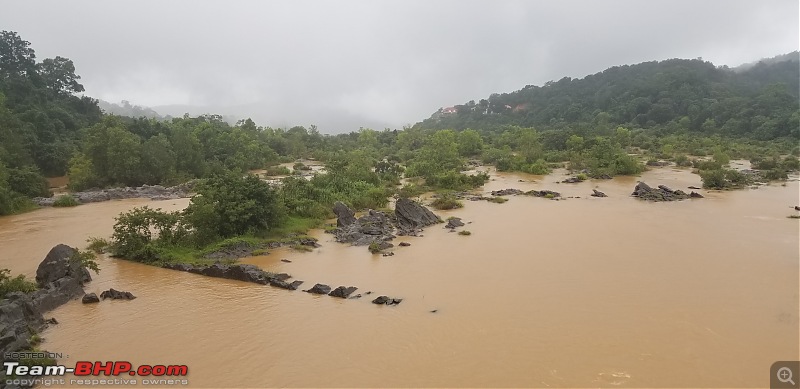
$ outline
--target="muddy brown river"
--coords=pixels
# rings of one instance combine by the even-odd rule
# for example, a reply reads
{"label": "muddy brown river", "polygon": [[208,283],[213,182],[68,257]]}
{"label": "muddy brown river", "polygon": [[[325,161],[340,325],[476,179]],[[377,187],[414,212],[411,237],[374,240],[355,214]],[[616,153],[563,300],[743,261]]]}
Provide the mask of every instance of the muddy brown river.
{"label": "muddy brown river", "polygon": [[[466,201],[463,209],[436,213],[463,217],[472,236],[461,236],[436,226],[427,229],[424,237],[396,239],[412,243],[410,247],[397,247],[392,257],[372,255],[363,247],[350,247],[332,242],[332,236],[316,231],[322,247],[306,254],[280,249],[245,261],[274,272],[288,272],[307,284],[353,285],[364,291],[405,298],[399,306],[375,306],[368,299],[346,300],[168,270],[102,257],[100,275],[85,290],[98,293],[111,287],[132,292],[139,297],[132,301],[106,301],[89,306],[75,300],[47,314],[61,323],[43,332],[43,349],[64,353],[67,366],[79,360],[128,360],[135,364],[187,364],[192,387],[769,387],[769,365],[778,360],[798,360],[799,221],[787,218],[798,203],[798,181],[733,192],[702,192],[707,198],[668,203],[647,203],[628,197],[638,179],[685,190],[688,185],[701,186],[699,177],[686,171],[660,167],[640,177],[555,185],[563,176],[494,175],[483,191],[506,188],[549,189],[580,198],[557,201],[513,195],[506,204]],[[141,204],[179,210],[188,200],[124,200],[63,209],[47,209],[0,219],[0,265],[31,276],[49,249],[59,242],[83,247],[88,236],[110,237],[114,215]],[[589,198],[592,187],[605,192],[609,198]]]}

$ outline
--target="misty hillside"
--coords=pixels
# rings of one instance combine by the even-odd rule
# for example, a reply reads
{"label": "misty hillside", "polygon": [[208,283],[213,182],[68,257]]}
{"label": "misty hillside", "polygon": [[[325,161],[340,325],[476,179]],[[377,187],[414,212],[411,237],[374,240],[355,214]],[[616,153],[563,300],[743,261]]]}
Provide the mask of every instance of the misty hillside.
{"label": "misty hillside", "polygon": [[798,56],[794,53],[769,61],[761,61],[746,69],[737,71],[697,59],[691,60],[675,59],[612,67],[602,72],[577,79],[567,77],[538,86],[529,85],[512,93],[493,94],[486,99],[441,109],[416,126],[426,128],[490,128],[507,125],[543,128],[583,125],[588,128],[600,126],[608,128],[620,125],[638,128],[659,128],[670,132],[687,131],[767,139],[798,135],[800,116],[798,112],[798,91],[800,84]]}
{"label": "misty hillside", "polygon": [[105,101],[100,99],[97,104],[104,113],[135,118],[144,117],[157,119],[161,120],[170,118],[170,115],[162,116],[157,112],[151,108],[136,105],[132,105],[129,101],[123,100],[118,104]]}

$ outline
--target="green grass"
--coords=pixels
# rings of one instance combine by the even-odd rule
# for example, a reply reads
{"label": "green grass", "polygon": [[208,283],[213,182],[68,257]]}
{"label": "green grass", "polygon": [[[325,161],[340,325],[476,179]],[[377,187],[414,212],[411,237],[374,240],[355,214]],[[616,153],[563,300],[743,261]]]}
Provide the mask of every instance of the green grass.
{"label": "green grass", "polygon": [[78,202],[73,196],[69,195],[61,195],[54,201],[53,206],[56,207],[72,207],[77,206],[80,204]]}
{"label": "green grass", "polygon": [[309,246],[299,244],[295,244],[290,247],[294,250],[302,252],[309,252],[313,250],[313,248]]}
{"label": "green grass", "polygon": [[459,231],[458,234],[463,236],[467,236],[471,235],[471,232],[467,230],[461,230],[463,231]]}
{"label": "green grass", "polygon": [[554,197],[555,196],[551,193],[547,193],[544,197],[548,199],[553,199]]}
{"label": "green grass", "polygon": [[325,221],[318,219],[292,216],[288,218],[286,222],[281,227],[273,229],[268,233],[266,235],[267,238],[282,238],[294,234],[306,234],[309,230],[320,227]]}
{"label": "green grass", "polygon": [[459,208],[463,208],[463,203],[455,198],[455,196],[450,192],[444,192],[439,194],[439,197],[433,200],[430,205],[435,208],[439,210],[447,210]]}

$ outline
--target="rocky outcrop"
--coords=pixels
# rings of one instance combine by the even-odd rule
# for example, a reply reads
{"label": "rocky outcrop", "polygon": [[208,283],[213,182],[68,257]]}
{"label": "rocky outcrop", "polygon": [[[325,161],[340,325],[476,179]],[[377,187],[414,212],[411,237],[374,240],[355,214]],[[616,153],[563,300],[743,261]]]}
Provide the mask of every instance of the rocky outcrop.
{"label": "rocky outcrop", "polygon": [[593,189],[593,193],[590,195],[593,197],[608,197],[606,194],[595,189]]}
{"label": "rocky outcrop", "polygon": [[401,242],[400,241],[399,246],[403,247],[407,247],[411,245],[410,243],[406,242]]}
{"label": "rocky outcrop", "polygon": [[[138,187],[129,187],[92,190],[73,193],[71,195],[78,202],[83,204],[113,200],[118,199],[143,198],[149,198],[153,200],[164,200],[190,197],[196,181],[190,181],[186,183],[171,187],[166,187],[159,185],[145,185]],[[38,197],[33,199],[34,203],[43,206],[52,206],[56,199],[55,197],[48,198]]]}
{"label": "rocky outcrop", "polygon": [[72,299],[84,296],[83,284],[92,280],[88,270],[77,261],[73,260],[77,250],[66,245],[60,244],[53,247],[37,268],[36,277],[36,283],[40,289],[33,293],[32,297],[39,311],[45,312],[56,308]]}
{"label": "rocky outcrop", "polygon": [[112,288],[110,290],[104,291],[100,294],[100,298],[104,299],[125,300],[132,300],[136,298],[131,292],[123,291],[119,291]]}
{"label": "rocky outcrop", "polygon": [[323,284],[315,284],[311,289],[307,290],[306,291],[306,292],[314,294],[326,294],[330,293],[331,289],[331,287],[327,285]]}
{"label": "rocky outcrop", "polygon": [[389,241],[397,237],[394,235],[415,236],[425,227],[437,223],[442,223],[441,219],[427,208],[416,202],[403,198],[397,200],[394,215],[389,215],[381,211],[371,210],[351,223],[348,216],[355,213],[340,202],[336,204],[334,212],[344,217],[336,224],[340,226],[332,231],[337,242],[348,243],[358,246],[369,246],[374,253],[394,246]]}
{"label": "rocky outcrop", "polygon": [[465,225],[462,220],[461,218],[456,217],[452,217],[447,219],[447,223],[444,227],[450,229],[455,229],[456,227],[460,227]]}
{"label": "rocky outcrop", "polygon": [[[4,362],[6,353],[28,350],[33,346],[30,342],[31,338],[49,325],[58,323],[55,319],[44,320],[43,313],[51,310],[71,300],[84,296],[83,284],[91,280],[88,270],[78,262],[72,260],[76,250],[68,246],[60,244],[52,248],[45,258],[40,264],[36,273],[37,291],[28,294],[19,292],[8,293],[0,302],[0,362]],[[0,372],[0,380],[2,380],[2,372]]]}
{"label": "rocky outcrop", "polygon": [[284,281],[292,276],[285,273],[273,273],[265,271],[254,265],[246,264],[227,264],[199,265],[194,265],[179,263],[174,264],[167,264],[163,265],[164,268],[188,272],[211,277],[222,278],[267,285],[274,280]]}
{"label": "rocky outcrop", "polygon": [[356,290],[359,288],[355,287],[351,287],[340,286],[335,289],[329,293],[329,296],[343,298],[345,299]]}
{"label": "rocky outcrop", "polygon": [[[395,216],[397,228],[403,232],[413,231],[435,224],[443,222],[440,218],[427,208],[418,203],[406,198],[401,198],[397,200],[395,207]],[[405,232],[404,235],[411,235]]]}
{"label": "rocky outcrop", "polygon": [[704,196],[699,193],[692,191],[689,195],[690,198],[704,198]]}
{"label": "rocky outcrop", "polygon": [[519,195],[525,193],[521,190],[511,188],[513,189],[505,189],[493,191],[491,193],[492,196],[500,196],[515,195]]}
{"label": "rocky outcrop", "polygon": [[348,243],[358,246],[363,246],[370,245],[374,243],[379,244],[388,240],[395,238],[394,231],[394,227],[389,216],[380,211],[370,210],[367,214],[359,218],[354,222],[334,230],[334,235],[337,242]]}
{"label": "rocky outcrop", "polygon": [[94,293],[88,293],[90,294],[85,294],[82,299],[82,303],[85,304],[95,303],[99,303],[100,301],[99,297]]}
{"label": "rocky outcrop", "polygon": [[378,297],[372,301],[373,304],[384,305],[397,305],[401,303],[403,299],[395,298],[391,298],[387,296],[380,296]]}
{"label": "rocky outcrop", "polygon": [[[653,188],[643,182],[639,182],[634,189],[633,194],[631,195],[643,200],[656,201],[674,201],[687,199],[693,196],[680,190],[673,190],[663,185],[659,185],[657,188]],[[695,197],[700,194],[695,193]]]}
{"label": "rocky outcrop", "polygon": [[344,227],[356,222],[355,212],[341,202],[337,201],[333,207],[333,211],[337,218],[337,227]]}
{"label": "rocky outcrop", "polygon": [[270,286],[278,287],[283,289],[292,290],[297,290],[298,287],[303,284],[304,281],[296,280],[291,282],[283,281],[285,280],[272,279],[274,280],[270,281]]}
{"label": "rocky outcrop", "polygon": [[550,198],[552,199],[561,197],[561,194],[558,192],[547,190],[532,190],[524,193],[527,195],[537,197]]}

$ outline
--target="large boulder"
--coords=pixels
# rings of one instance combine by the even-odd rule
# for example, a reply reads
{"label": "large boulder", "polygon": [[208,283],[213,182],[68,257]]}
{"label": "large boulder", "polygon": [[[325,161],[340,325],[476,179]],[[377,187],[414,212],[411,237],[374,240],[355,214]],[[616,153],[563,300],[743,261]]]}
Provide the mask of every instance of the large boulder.
{"label": "large boulder", "polygon": [[82,301],[83,304],[97,303],[101,302],[98,296],[94,293],[90,293],[83,296]]}
{"label": "large boulder", "polygon": [[354,222],[342,227],[336,229],[334,232],[335,239],[339,242],[344,243],[349,243],[356,246],[365,246],[377,241],[386,241],[395,238],[392,222],[388,215],[380,211],[370,210],[367,214],[359,218]]}
{"label": "large boulder", "polygon": [[396,201],[395,210],[396,225],[399,229],[407,231],[414,230],[442,222],[440,218],[427,208],[418,203],[406,198],[401,198]]}
{"label": "large boulder", "polygon": [[37,284],[40,288],[44,288],[50,283],[65,277],[71,277],[80,281],[81,283],[91,281],[91,277],[88,271],[79,262],[70,260],[78,253],[74,248],[63,244],[58,244],[52,248],[43,261],[39,264],[36,274],[36,280]]}
{"label": "large boulder", "polygon": [[34,303],[41,312],[49,311],[73,299],[81,297],[85,294],[83,287],[85,282],[91,281],[91,277],[87,269],[79,261],[71,260],[78,251],[66,245],[60,244],[51,249],[37,269],[36,276],[36,282],[40,289],[31,295]]}
{"label": "large boulder", "polygon": [[337,201],[333,207],[333,211],[337,218],[337,227],[344,227],[356,222],[355,212],[348,207],[344,203]]}
{"label": "large boulder", "polygon": [[460,227],[465,225],[462,220],[461,218],[455,217],[450,217],[452,218],[448,218],[447,225],[446,223],[445,228],[451,229],[455,229],[456,227]]}

